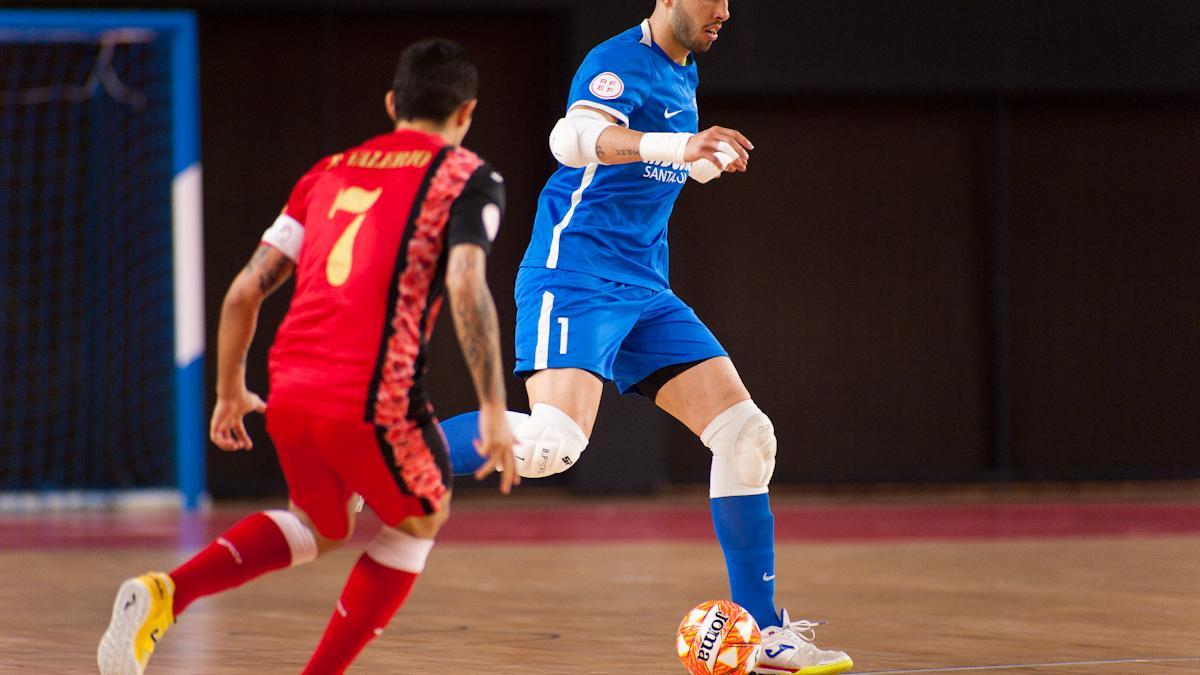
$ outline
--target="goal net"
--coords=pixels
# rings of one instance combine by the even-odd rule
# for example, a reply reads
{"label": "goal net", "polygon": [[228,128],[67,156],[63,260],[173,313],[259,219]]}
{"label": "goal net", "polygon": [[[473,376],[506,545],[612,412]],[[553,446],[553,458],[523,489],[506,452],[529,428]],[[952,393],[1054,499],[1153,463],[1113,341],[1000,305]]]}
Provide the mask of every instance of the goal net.
{"label": "goal net", "polygon": [[194,18],[186,13],[0,11],[0,324],[0,511],[107,505],[133,499],[179,499],[195,507],[203,489],[203,423],[201,418],[202,294]]}

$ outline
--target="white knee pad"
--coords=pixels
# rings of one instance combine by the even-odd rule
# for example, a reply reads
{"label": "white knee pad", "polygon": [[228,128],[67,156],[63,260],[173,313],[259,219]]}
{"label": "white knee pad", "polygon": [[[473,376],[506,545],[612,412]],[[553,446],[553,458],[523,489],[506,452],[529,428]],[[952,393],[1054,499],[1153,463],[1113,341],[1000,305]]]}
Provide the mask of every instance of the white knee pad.
{"label": "white knee pad", "polygon": [[701,435],[701,440],[713,453],[710,478],[710,498],[753,495],[766,493],[775,467],[777,443],[771,421],[750,399],[734,405],[717,416],[705,429]]}
{"label": "white knee pad", "polygon": [[563,472],[572,467],[578,460],[588,443],[588,438],[571,417],[557,408],[548,404],[540,403],[534,405],[530,415],[525,418],[522,423],[513,427],[518,446],[514,450],[519,475],[526,478],[540,478]]}
{"label": "white knee pad", "polygon": [[365,553],[382,566],[419,575],[423,571],[429,554],[434,544],[434,540],[417,538],[395,528],[384,526],[367,547]]}

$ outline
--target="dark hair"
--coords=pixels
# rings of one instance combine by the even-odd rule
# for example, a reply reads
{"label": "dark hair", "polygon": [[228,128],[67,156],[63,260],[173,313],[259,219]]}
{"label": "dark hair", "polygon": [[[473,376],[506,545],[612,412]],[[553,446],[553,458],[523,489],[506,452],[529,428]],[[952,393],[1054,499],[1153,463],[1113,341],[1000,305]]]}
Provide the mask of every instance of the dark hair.
{"label": "dark hair", "polygon": [[458,43],[442,38],[430,38],[416,42],[405,49],[400,58],[393,82],[397,118],[403,120],[421,119],[440,121],[446,119],[461,103],[477,97],[479,72]]}

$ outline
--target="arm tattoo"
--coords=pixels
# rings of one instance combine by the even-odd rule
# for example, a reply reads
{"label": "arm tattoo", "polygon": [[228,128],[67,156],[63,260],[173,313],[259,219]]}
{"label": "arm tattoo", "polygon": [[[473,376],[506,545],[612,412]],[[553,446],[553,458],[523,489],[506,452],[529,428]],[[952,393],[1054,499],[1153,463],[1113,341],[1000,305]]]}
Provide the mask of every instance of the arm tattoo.
{"label": "arm tattoo", "polygon": [[640,156],[640,150],[636,149],[625,148],[621,148],[616,151],[617,156]]}
{"label": "arm tattoo", "polygon": [[499,347],[498,322],[494,303],[475,255],[455,256],[448,274],[476,279],[464,292],[454,295],[451,301],[454,322],[461,348],[481,403],[494,402],[503,404],[505,396]]}
{"label": "arm tattoo", "polygon": [[265,293],[269,293],[275,290],[284,280],[285,270],[288,265],[288,261],[284,258],[280,257],[270,266],[262,271],[258,278],[259,287]]}
{"label": "arm tattoo", "polygon": [[290,261],[280,255],[272,264],[268,262],[270,247],[266,245],[260,245],[246,265],[246,271],[257,275],[258,286],[264,294],[271,294],[286,278],[287,268]]}
{"label": "arm tattoo", "polygon": [[263,264],[269,253],[269,247],[261,243],[245,266],[246,271],[253,272]]}

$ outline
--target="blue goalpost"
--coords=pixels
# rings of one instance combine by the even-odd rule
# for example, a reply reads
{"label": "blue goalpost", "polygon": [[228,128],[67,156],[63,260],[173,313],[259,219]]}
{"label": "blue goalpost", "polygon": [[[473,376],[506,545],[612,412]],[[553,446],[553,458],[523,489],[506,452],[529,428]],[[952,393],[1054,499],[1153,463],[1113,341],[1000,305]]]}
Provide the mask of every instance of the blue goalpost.
{"label": "blue goalpost", "polygon": [[127,502],[177,500],[187,509],[197,509],[205,495],[203,246],[199,144],[197,33],[192,12],[0,10],[0,301],[4,308],[0,341],[0,511],[105,506]]}

